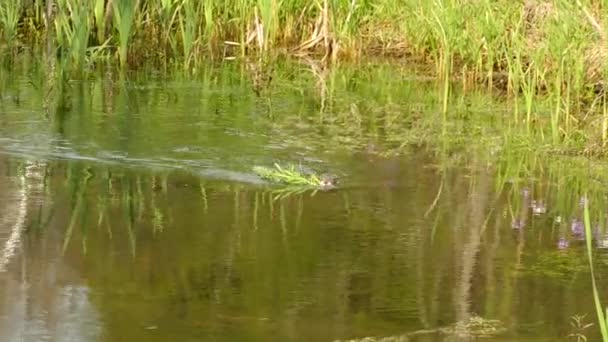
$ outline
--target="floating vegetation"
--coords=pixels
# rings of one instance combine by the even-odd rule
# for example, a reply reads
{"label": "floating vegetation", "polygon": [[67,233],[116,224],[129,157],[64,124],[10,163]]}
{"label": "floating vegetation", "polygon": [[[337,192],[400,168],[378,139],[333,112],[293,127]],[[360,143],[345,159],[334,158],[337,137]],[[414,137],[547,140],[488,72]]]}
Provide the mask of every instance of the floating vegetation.
{"label": "floating vegetation", "polygon": [[273,195],[273,200],[279,200],[290,196],[299,195],[313,189],[311,196],[315,195],[317,190],[321,189],[326,190],[334,188],[336,184],[336,176],[325,174],[318,175],[313,172],[306,171],[299,167],[292,165],[283,167],[275,163],[273,168],[258,166],[253,167],[253,171],[262,178],[285,186],[271,191]]}
{"label": "floating vegetation", "polygon": [[257,166],[253,167],[253,171],[261,177],[270,181],[295,186],[327,187],[335,186],[335,177],[328,175],[323,175],[317,176],[316,174],[303,171],[301,168],[291,165],[285,168],[276,163],[275,163],[273,168],[269,168],[261,166]]}
{"label": "floating vegetation", "polygon": [[593,323],[585,323],[586,314],[584,315],[576,315],[572,316],[570,324],[573,329],[573,333],[569,334],[568,337],[577,341],[578,342],[584,342],[588,340],[585,334],[585,330],[593,326]]}
{"label": "floating vegetation", "polygon": [[492,319],[488,319],[478,316],[472,316],[468,320],[459,322],[448,328],[440,329],[443,334],[446,334],[461,337],[488,337],[504,333],[506,329],[504,325],[500,320]]}
{"label": "floating vegetation", "polygon": [[479,338],[496,336],[505,333],[507,330],[504,325],[500,320],[488,319],[477,316],[473,316],[466,320],[458,322],[450,326],[436,329],[424,329],[401,335],[377,338],[375,337],[367,337],[360,339],[356,339],[346,340],[349,342],[374,342],[378,341],[389,342],[393,342],[410,341],[412,337],[423,335],[432,335],[436,334],[447,335],[447,339],[466,340]]}

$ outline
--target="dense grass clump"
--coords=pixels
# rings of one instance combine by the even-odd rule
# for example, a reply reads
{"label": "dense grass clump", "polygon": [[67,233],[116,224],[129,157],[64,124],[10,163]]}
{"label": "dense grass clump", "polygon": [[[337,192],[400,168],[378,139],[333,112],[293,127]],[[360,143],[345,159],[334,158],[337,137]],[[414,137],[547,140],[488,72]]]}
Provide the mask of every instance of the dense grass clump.
{"label": "dense grass clump", "polygon": [[328,58],[344,58],[371,55],[413,56],[433,60],[441,72],[474,71],[492,81],[494,71],[509,72],[511,87],[527,81],[520,76],[537,78],[558,72],[564,67],[574,68],[580,77],[601,78],[602,57],[606,57],[603,19],[606,15],[606,4],[596,0],[560,1],[527,0],[523,1],[466,1],[386,0],[374,1],[348,0],[286,1],[268,0],[249,1],[237,0],[97,0],[91,1],[63,0],[16,0],[0,5],[0,28],[5,46],[11,47],[52,41],[63,54],[84,55],[88,57],[111,56],[122,62],[138,63],[143,59],[153,57],[163,60],[176,59],[188,66],[209,56],[229,57],[252,53],[289,50],[294,53],[318,52]]}
{"label": "dense grass clump", "polygon": [[[570,126],[568,114],[571,108],[564,108],[564,102],[579,105],[578,98],[590,99],[606,78],[606,21],[608,6],[605,1],[593,0],[458,1],[394,0],[365,1],[349,0],[319,0],[312,2],[293,0],[262,0],[254,1],[232,0],[101,0],[89,1],[67,0],[18,0],[4,2],[0,7],[0,36],[4,47],[10,49],[33,46],[47,46],[47,51],[82,66],[107,58],[126,64],[137,65],[148,61],[181,63],[188,69],[212,57],[229,58],[246,55],[266,55],[279,52],[294,54],[315,54],[327,60],[346,59],[372,55],[387,55],[425,61],[435,65],[436,72],[447,79],[456,76],[469,80],[482,81],[490,86],[502,86],[512,94],[523,95],[527,100],[525,107],[514,110],[517,121],[524,117],[529,121],[534,108],[532,97],[539,93],[555,95],[555,109],[550,124],[556,126],[563,121]],[[556,129],[555,140],[560,139]]]}
{"label": "dense grass clump", "polygon": [[604,88],[608,73],[606,41],[608,6],[605,0],[456,1],[452,0],[319,0],[312,2],[293,0],[225,0],[100,0],[90,1],[68,0],[16,0],[0,4],[0,38],[4,49],[14,53],[32,49],[53,57],[58,56],[63,65],[81,69],[102,61],[115,61],[126,67],[145,64],[180,65],[186,70],[195,71],[210,59],[226,59],[246,56],[267,57],[278,54],[314,56],[326,62],[357,59],[368,56],[391,56],[407,62],[427,63],[441,81],[443,121],[447,120],[448,103],[457,81],[466,89],[472,84],[486,85],[490,89],[498,88],[512,100],[511,122],[533,133],[539,125],[552,128],[545,139],[556,145],[578,139],[584,133],[586,141],[596,141],[589,151],[596,153],[603,151],[608,141],[608,109]]}

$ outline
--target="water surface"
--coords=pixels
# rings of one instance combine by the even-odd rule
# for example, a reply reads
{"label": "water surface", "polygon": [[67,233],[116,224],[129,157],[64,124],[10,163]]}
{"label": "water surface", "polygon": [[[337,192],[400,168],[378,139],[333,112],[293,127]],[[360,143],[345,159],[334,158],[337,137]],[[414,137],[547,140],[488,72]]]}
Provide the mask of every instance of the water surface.
{"label": "water surface", "polygon": [[[312,73],[307,65],[291,64],[275,69],[273,82],[258,90],[255,76],[239,65],[211,66],[197,75],[118,74],[109,69],[82,80],[74,76],[61,88],[48,85],[43,67],[22,63],[3,76],[0,111],[0,335],[1,341],[211,341],[329,341],[393,336],[414,341],[467,341],[482,335],[490,341],[543,341],[568,340],[568,334],[582,332],[591,340],[598,337],[595,327],[579,331],[571,325],[572,317],[585,314],[584,323],[595,322],[588,267],[580,227],[584,189],[595,189],[593,201],[605,192],[586,178],[565,177],[553,167],[539,168],[528,160],[513,165],[508,158],[500,159],[483,146],[464,149],[465,143],[451,140],[449,149],[434,149],[423,136],[434,123],[420,118],[436,116],[440,103],[436,85],[410,71],[384,64],[337,71],[325,76]],[[273,162],[302,164],[319,171],[338,173],[341,185],[330,191],[306,191],[278,198],[279,187],[263,181],[250,170],[253,165],[271,166]],[[454,121],[456,133],[475,137],[479,130]],[[477,319],[489,323],[483,334],[466,324]],[[599,215],[595,234],[600,248],[605,224]],[[493,119],[482,130],[494,131],[501,119]],[[482,111],[470,97],[469,114]],[[502,109],[497,105],[491,112],[499,118]],[[599,266],[602,272],[602,249],[598,248]]]}

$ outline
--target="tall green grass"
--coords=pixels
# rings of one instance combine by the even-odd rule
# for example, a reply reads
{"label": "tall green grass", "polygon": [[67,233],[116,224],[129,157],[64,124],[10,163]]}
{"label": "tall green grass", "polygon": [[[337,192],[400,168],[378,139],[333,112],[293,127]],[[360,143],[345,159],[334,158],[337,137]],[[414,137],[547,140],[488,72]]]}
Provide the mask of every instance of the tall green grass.
{"label": "tall green grass", "polygon": [[136,8],[136,4],[140,1],[126,0],[112,0],[113,9],[114,27],[118,33],[118,52],[119,60],[121,65],[126,65],[128,55],[128,49],[134,23]]}
{"label": "tall green grass", "polygon": [[[553,2],[548,17],[530,18],[531,9],[518,2],[495,2],[487,0],[468,2],[453,1],[391,0],[372,2],[349,0],[319,0],[312,2],[297,0],[260,0],[254,1],[232,0],[223,1],[217,0],[118,0],[107,3],[101,0],[86,2],[71,0],[58,0],[56,4],[67,3],[71,6],[57,6],[55,16],[74,17],[72,8],[78,4],[87,8],[77,12],[78,16],[87,16],[96,28],[91,33],[91,44],[102,44],[109,35],[116,46],[132,43],[139,48],[152,49],[158,47],[150,45],[150,35],[163,35],[176,39],[182,44],[193,37],[184,37],[182,28],[190,27],[189,32],[195,35],[194,40],[201,39],[201,52],[214,50],[205,48],[210,42],[221,48],[227,40],[252,47],[260,44],[264,50],[281,47],[294,48],[315,36],[322,41],[335,40],[343,56],[362,50],[368,54],[381,54],[399,48],[406,53],[438,58],[451,51],[457,59],[491,80],[496,69],[506,70],[505,59],[520,51],[526,58],[531,56],[531,44],[540,43],[541,47],[550,47],[547,57],[554,58],[565,52],[576,53],[576,50],[563,50],[564,46],[588,45],[594,42],[593,31],[579,7],[566,0]],[[17,0],[3,4],[0,27],[5,34],[4,40],[13,36],[20,29],[24,39],[34,36],[32,30],[46,30],[52,23],[47,16],[46,2]],[[182,49],[176,47],[172,52],[175,56],[187,57]],[[526,1],[544,9],[542,1]],[[19,28],[17,24],[32,21],[36,25],[25,25]],[[514,38],[529,43],[513,45]],[[595,8],[593,3],[583,3],[584,8]],[[76,26],[79,21],[74,21],[69,24]],[[451,44],[441,44],[447,39]],[[592,15],[602,14],[595,10]],[[537,67],[548,67],[545,63]],[[255,39],[247,40],[259,34]]]}
{"label": "tall green grass", "polygon": [[5,43],[9,45],[14,44],[16,38],[18,33],[18,25],[22,9],[20,1],[4,1],[0,6],[0,19],[2,31],[2,38]]}
{"label": "tall green grass", "polygon": [[56,38],[57,43],[62,53],[64,61],[74,62],[79,66],[83,66],[87,55],[87,51],[89,47],[88,41],[91,33],[91,23],[88,16],[88,7],[84,1],[83,3],[67,0],[58,0],[56,4],[58,11],[54,22],[55,26]]}
{"label": "tall green grass", "polygon": [[[269,54],[285,52],[343,58],[356,56],[393,54],[416,57],[434,65],[434,71],[444,79],[444,111],[447,111],[448,79],[473,76],[492,88],[506,78],[508,94],[516,98],[525,97],[524,107],[515,111],[516,122],[521,119],[530,130],[533,122],[546,122],[551,129],[547,136],[554,144],[570,138],[571,129],[582,103],[593,97],[589,89],[607,75],[601,52],[595,60],[588,58],[590,51],[602,51],[601,45],[606,43],[600,23],[606,21],[606,5],[594,0],[572,2],[565,0],[550,1],[500,2],[485,0],[471,2],[436,0],[385,0],[374,2],[350,0],[319,0],[312,2],[297,0],[260,0],[254,1],[232,0],[135,0],[95,1],[57,0],[51,12],[46,6],[54,2],[17,0],[3,3],[0,7],[0,29],[4,46],[15,46],[19,43],[40,42],[41,33],[50,32],[46,39],[57,41],[58,48],[78,65],[87,60],[96,61],[102,54],[91,53],[112,49],[115,60],[122,65],[144,63],[148,61],[171,61],[183,64],[186,69],[194,69],[210,57],[234,57],[246,54]],[[553,106],[549,112],[538,112],[534,99],[540,94],[553,96]]]}

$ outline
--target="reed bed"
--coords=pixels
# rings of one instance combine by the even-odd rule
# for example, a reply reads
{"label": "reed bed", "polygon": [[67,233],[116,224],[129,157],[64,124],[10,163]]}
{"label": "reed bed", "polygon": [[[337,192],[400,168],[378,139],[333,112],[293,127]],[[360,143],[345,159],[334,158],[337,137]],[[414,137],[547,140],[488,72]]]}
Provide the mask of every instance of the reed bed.
{"label": "reed bed", "polygon": [[46,51],[49,56],[58,56],[61,63],[81,70],[109,60],[127,67],[152,63],[158,65],[181,65],[185,70],[196,71],[210,60],[254,56],[263,58],[280,54],[311,56],[324,62],[359,59],[368,56],[394,56],[403,61],[428,63],[441,81],[443,122],[448,120],[447,114],[454,80],[467,87],[472,83],[486,85],[490,89],[498,88],[512,100],[511,122],[515,125],[522,125],[531,133],[539,124],[552,129],[545,138],[553,144],[569,143],[577,139],[581,126],[594,126],[592,152],[602,152],[608,141],[608,108],[604,87],[607,73],[606,22],[608,3],[599,0],[513,1],[384,0],[375,2],[352,0],[318,0],[314,2],[291,0],[224,1],[214,0],[98,0],[85,2],[74,0],[19,0],[0,4],[0,37],[3,49],[17,53],[24,50]]}
{"label": "reed bed", "polygon": [[484,76],[490,83],[496,80],[495,72],[508,72],[508,87],[514,88],[527,78],[534,78],[545,86],[551,85],[549,75],[562,78],[585,77],[596,80],[604,78],[603,61],[606,55],[604,18],[607,10],[606,4],[597,0],[557,1],[527,0],[520,2],[421,0],[385,0],[373,2],[357,0],[319,0],[312,2],[293,0],[260,0],[254,1],[232,0],[98,0],[85,2],[74,0],[18,0],[0,5],[0,28],[5,48],[49,41],[55,42],[62,52],[73,48],[93,61],[100,55],[90,52],[101,50],[118,61],[136,63],[153,56],[160,60],[175,60],[189,67],[193,61],[204,61],[211,57],[227,57],[264,52],[317,53],[327,58],[349,58],[367,55],[411,56],[435,61],[438,73],[453,74],[474,71],[476,76]]}

